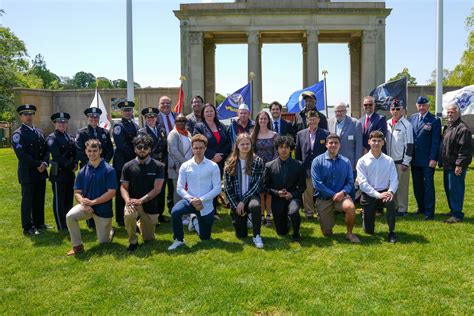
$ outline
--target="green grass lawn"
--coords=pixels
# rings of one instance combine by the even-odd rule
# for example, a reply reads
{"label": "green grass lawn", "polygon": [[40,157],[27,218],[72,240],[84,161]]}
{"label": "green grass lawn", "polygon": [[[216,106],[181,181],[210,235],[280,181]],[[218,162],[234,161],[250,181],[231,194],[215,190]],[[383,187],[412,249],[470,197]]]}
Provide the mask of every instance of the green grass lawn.
{"label": "green grass lawn", "polygon": [[[466,219],[462,224],[450,225],[443,223],[444,217],[437,214],[435,221],[425,222],[419,217],[405,217],[397,221],[398,244],[386,243],[387,226],[383,217],[377,217],[375,237],[363,234],[359,215],[355,231],[363,243],[353,246],[344,240],[345,229],[342,218],[338,217],[334,238],[323,238],[317,222],[302,221],[302,244],[291,243],[289,239],[278,237],[272,228],[262,228],[265,249],[257,250],[250,239],[240,240],[234,237],[233,229],[228,214],[215,224],[212,241],[204,243],[199,241],[196,235],[185,232],[187,247],[171,253],[165,250],[172,240],[170,223],[157,227],[157,240],[140,247],[134,255],[127,255],[128,243],[125,230],[117,227],[113,244],[99,246],[93,233],[82,224],[86,252],[76,257],[66,257],[66,253],[70,248],[69,235],[51,230],[34,238],[24,237],[21,230],[20,215],[20,189],[16,174],[17,161],[11,149],[0,149],[0,178],[0,246],[0,314],[91,313],[136,314],[141,313],[232,314],[286,314],[290,313],[319,314],[474,314],[474,277],[473,270],[474,236],[473,167],[467,174],[465,207]],[[442,170],[436,170],[437,213],[447,212],[447,205],[442,183]],[[47,223],[54,226],[51,186],[48,182],[45,210]],[[410,193],[410,212],[415,211],[414,195]]]}

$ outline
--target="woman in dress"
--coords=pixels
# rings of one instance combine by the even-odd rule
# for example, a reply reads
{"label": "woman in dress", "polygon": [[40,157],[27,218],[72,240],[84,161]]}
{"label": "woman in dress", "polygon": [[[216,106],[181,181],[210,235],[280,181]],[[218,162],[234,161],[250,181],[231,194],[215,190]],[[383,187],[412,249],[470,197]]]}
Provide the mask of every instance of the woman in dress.
{"label": "woman in dress", "polygon": [[264,245],[260,235],[261,225],[261,217],[260,194],[263,185],[264,167],[263,160],[254,154],[250,134],[244,133],[237,136],[235,148],[226,163],[224,171],[224,188],[231,207],[231,214],[237,238],[245,238],[248,234],[248,228],[247,224],[250,213],[251,217],[253,234],[253,242],[257,248],[263,248]]}
{"label": "woman in dress", "polygon": [[[256,120],[256,124],[251,136],[252,141],[256,155],[262,159],[265,164],[270,161],[274,160],[277,156],[277,152],[274,145],[274,141],[278,135],[277,133],[272,130],[270,115],[265,111],[260,111],[257,115]],[[271,213],[271,196],[266,193],[261,193],[262,221],[268,226],[270,226],[272,222]],[[266,212],[266,218],[265,215],[265,210]]]}

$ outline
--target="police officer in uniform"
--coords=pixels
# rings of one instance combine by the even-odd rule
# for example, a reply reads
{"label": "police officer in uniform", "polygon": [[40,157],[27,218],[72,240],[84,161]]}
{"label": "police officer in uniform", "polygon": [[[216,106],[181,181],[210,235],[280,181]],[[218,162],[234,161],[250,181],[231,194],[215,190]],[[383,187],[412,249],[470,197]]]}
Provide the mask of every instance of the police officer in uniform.
{"label": "police officer in uniform", "polygon": [[[80,162],[80,168],[87,164],[88,160],[87,156],[85,153],[85,143],[90,139],[98,139],[101,143],[102,149],[101,156],[108,164],[114,155],[113,146],[109,132],[103,128],[99,126],[99,119],[102,112],[100,108],[94,107],[90,107],[85,110],[84,113],[87,117],[88,122],[88,126],[78,130],[76,136],[76,150],[77,158]],[[94,219],[91,219],[86,221],[89,228],[95,228]]]}
{"label": "police officer in uniform", "polygon": [[51,153],[50,170],[50,180],[52,184],[53,194],[53,207],[54,215],[58,231],[67,231],[66,219],[66,215],[73,205],[73,201],[75,173],[77,169],[78,163],[76,153],[76,146],[74,137],[67,133],[68,122],[70,118],[70,114],[63,112],[59,112],[52,115],[51,118],[55,127],[55,131],[48,136],[47,141],[49,152]]}
{"label": "police officer in uniform", "polygon": [[[138,131],[138,135],[150,135],[153,140],[153,144],[151,153],[151,157],[159,161],[167,166],[167,159],[168,155],[167,150],[167,142],[166,131],[164,127],[156,121],[159,114],[159,108],[148,107],[143,109],[141,113],[145,118],[145,126]],[[170,221],[163,216],[165,205],[165,191],[163,188],[157,197],[158,201],[158,210],[159,216],[158,218],[159,222],[166,222]],[[165,180],[167,177],[167,168],[165,168]]]}
{"label": "police officer in uniform", "polygon": [[33,121],[36,110],[34,105],[27,104],[25,105],[20,105],[17,109],[22,125],[12,133],[12,146],[18,159],[18,178],[21,185],[21,193],[22,197],[21,206],[21,215],[23,234],[33,236],[39,234],[39,229],[44,229],[48,228],[44,221],[44,204],[48,162],[49,162],[45,136],[42,131],[34,127]]}
{"label": "police officer in uniform", "polygon": [[[138,125],[134,122],[133,117],[134,102],[128,101],[123,101],[118,104],[118,106],[121,111],[122,120],[113,126],[113,136],[116,147],[113,162],[113,166],[116,172],[116,176],[118,181],[118,187],[120,187],[120,182],[123,166],[129,161],[135,158],[136,156],[134,149],[133,140],[137,135],[138,129]],[[116,221],[119,226],[124,226],[124,210],[125,204],[119,190],[117,190],[115,199]]]}
{"label": "police officer in uniform", "polygon": [[102,112],[100,108],[94,107],[85,109],[84,113],[87,117],[88,122],[88,126],[78,130],[76,136],[76,140],[77,156],[80,163],[81,168],[89,161],[85,153],[85,142],[90,139],[97,139],[101,142],[102,148],[102,152],[101,156],[108,164],[114,155],[113,146],[109,132],[103,128],[99,126],[99,119]]}

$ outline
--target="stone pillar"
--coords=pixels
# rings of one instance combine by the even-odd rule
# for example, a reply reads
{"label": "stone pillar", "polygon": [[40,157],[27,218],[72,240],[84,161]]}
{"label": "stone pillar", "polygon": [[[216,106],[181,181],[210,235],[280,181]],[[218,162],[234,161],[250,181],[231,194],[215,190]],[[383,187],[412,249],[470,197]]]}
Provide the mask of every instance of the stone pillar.
{"label": "stone pillar", "polygon": [[353,37],[350,41],[348,45],[349,46],[350,62],[350,115],[355,118],[359,118],[361,113],[361,49],[361,43],[360,38]]}
{"label": "stone pillar", "polygon": [[377,55],[376,60],[376,79],[377,85],[384,83],[386,81],[385,76],[385,18],[379,17],[376,20],[377,29],[376,44],[376,51]]}
{"label": "stone pillar", "polygon": [[[200,32],[189,32],[189,61],[188,65],[189,67],[189,71],[187,79],[189,87],[188,91],[190,91],[188,95],[190,100],[194,95],[204,95],[204,59],[203,38],[203,34]],[[190,105],[190,101],[186,103]]]}
{"label": "stone pillar", "polygon": [[319,81],[319,54],[318,50],[319,36],[319,31],[315,30],[308,30],[307,32],[307,83],[306,81],[307,86],[313,85]]}
{"label": "stone pillar", "polygon": [[362,38],[361,59],[361,98],[369,94],[371,90],[375,88],[378,84],[376,74],[377,69],[376,60],[376,55],[377,47],[376,45],[377,31],[373,30],[367,30],[363,32]]}
{"label": "stone pillar", "polygon": [[304,88],[308,86],[307,83],[307,66],[308,68],[307,61],[308,63],[307,54],[307,47],[308,47],[306,43],[302,43],[302,51],[303,63],[302,61],[303,67],[303,72],[302,70],[303,76],[303,81],[302,79],[303,87],[301,88]]}
{"label": "stone pillar", "polygon": [[248,36],[248,73],[249,75],[252,71],[255,75],[253,80],[252,97],[252,117],[255,118],[257,112],[260,107],[262,100],[261,98],[262,94],[262,86],[261,63],[261,46],[259,42],[259,33],[256,31],[251,31],[247,34]]}
{"label": "stone pillar", "polygon": [[215,53],[216,47],[215,43],[211,40],[205,40],[204,45],[204,94],[202,96],[206,102],[214,104],[216,107],[215,100]]}
{"label": "stone pillar", "polygon": [[[183,81],[183,87],[185,98],[184,108],[183,111],[187,114],[190,110],[190,105],[192,96],[191,95],[191,85],[189,84],[190,74],[190,67],[189,58],[190,54],[189,47],[189,41],[188,22],[184,19],[180,24],[180,31],[181,53],[181,75],[185,76],[186,80]],[[158,101],[156,99],[156,104]]]}

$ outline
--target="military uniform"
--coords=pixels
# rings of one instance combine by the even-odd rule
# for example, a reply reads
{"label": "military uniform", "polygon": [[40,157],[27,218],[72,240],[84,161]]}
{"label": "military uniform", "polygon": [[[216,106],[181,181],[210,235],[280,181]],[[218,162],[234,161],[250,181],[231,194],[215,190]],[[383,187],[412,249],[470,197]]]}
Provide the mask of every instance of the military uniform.
{"label": "military uniform", "polygon": [[[45,136],[41,130],[22,124],[19,128],[14,131],[12,135],[12,146],[18,159],[18,179],[21,186],[21,193],[22,197],[21,204],[21,217],[23,232],[26,234],[38,234],[37,229],[45,228],[44,215],[44,204],[46,179],[48,175],[46,168],[43,172],[39,172],[37,168],[43,164],[48,165],[48,154]],[[25,113],[29,115],[36,113],[36,107],[33,105],[22,105],[17,108],[17,112],[21,115]]]}
{"label": "military uniform", "polygon": [[[165,127],[157,122],[155,128],[151,128],[150,126],[146,125],[138,131],[138,135],[148,135],[152,137],[153,141],[152,149],[150,155],[154,159],[159,161],[167,166],[168,158],[168,147]],[[159,218],[160,222],[164,221],[163,215],[165,206],[165,191],[164,186],[157,197],[158,203],[158,213],[160,214]],[[159,115],[159,110],[156,108],[149,107],[142,110],[141,114],[146,117],[150,115],[155,116]],[[165,180],[167,177],[167,168],[165,168]]]}
{"label": "military uniform", "polygon": [[[133,139],[137,136],[138,126],[132,119],[128,120],[123,117],[121,121],[114,125],[113,132],[113,136],[116,147],[113,162],[113,166],[116,172],[116,177],[118,181],[118,187],[120,187],[120,182],[123,166],[129,161],[135,158],[135,155],[133,143]],[[125,204],[120,192],[120,190],[117,190],[115,201],[116,221],[120,226],[124,226],[124,210]],[[118,107],[122,110],[131,108],[133,110],[135,103],[128,101],[123,101],[118,104]]]}
{"label": "military uniform", "polygon": [[[50,180],[52,184],[53,196],[53,210],[56,223],[58,230],[67,230],[66,219],[67,212],[73,207],[73,203],[75,172],[78,163],[77,159],[75,138],[71,135],[56,130],[48,136],[47,141],[48,148],[51,155],[51,159]],[[67,123],[70,117],[68,113],[59,112],[52,115],[50,119],[54,122],[60,121]]]}

